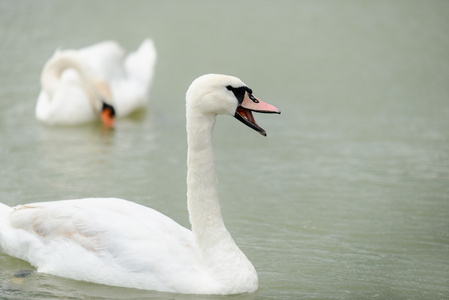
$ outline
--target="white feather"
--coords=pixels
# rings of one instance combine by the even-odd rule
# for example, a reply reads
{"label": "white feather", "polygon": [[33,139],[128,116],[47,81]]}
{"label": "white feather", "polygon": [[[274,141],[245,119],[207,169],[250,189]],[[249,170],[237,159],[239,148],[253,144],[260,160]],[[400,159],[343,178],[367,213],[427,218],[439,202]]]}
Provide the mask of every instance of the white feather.
{"label": "white feather", "polygon": [[258,284],[257,274],[252,264],[238,247],[224,225],[219,204],[212,146],[212,132],[217,114],[232,114],[238,104],[236,97],[225,87],[230,84],[242,87],[243,83],[238,78],[221,75],[207,75],[194,82],[186,95],[188,149],[187,196],[188,208],[192,231],[184,228],[168,217],[152,209],[125,200],[112,198],[95,198],[26,204],[12,208],[0,204],[0,245],[5,253],[26,260],[42,272],[75,279],[111,285],[172,292],[202,294],[233,294],[256,291]]}
{"label": "white feather", "polygon": [[124,117],[139,109],[144,108],[147,104],[149,92],[154,74],[154,69],[156,61],[156,51],[152,39],[145,39],[136,51],[127,55],[124,49],[116,41],[107,41],[77,50],[59,50],[49,59],[42,70],[41,79],[42,88],[38,97],[35,114],[37,119],[50,125],[75,125],[94,121],[99,119],[100,110],[102,105],[101,101],[105,101],[114,106],[117,117]]}

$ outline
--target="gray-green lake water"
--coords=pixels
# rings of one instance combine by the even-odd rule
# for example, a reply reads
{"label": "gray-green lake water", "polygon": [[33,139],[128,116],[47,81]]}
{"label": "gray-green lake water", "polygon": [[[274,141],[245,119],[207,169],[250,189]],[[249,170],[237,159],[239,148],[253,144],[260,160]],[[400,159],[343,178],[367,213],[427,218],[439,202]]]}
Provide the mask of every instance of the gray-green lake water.
{"label": "gray-green lake water", "polygon": [[[238,76],[254,90],[256,96],[282,109],[282,115],[257,115],[256,120],[269,133],[266,139],[227,116],[217,120],[214,140],[221,204],[226,225],[236,241],[258,270],[260,287],[257,293],[228,297],[234,299],[449,299],[449,1],[354,1],[82,1],[0,0],[0,201],[9,205],[71,198],[115,196],[156,208],[185,226],[189,226],[185,200],[186,148],[184,94],[191,80],[205,73],[221,73]],[[113,38],[129,49],[135,49],[145,37],[153,37],[158,51],[158,61],[149,105],[145,112],[118,121],[116,131],[104,132],[99,124],[68,128],[47,127],[34,119],[34,106],[40,89],[39,76],[43,65],[57,48],[78,48]],[[227,297],[189,296],[104,286],[35,273],[23,280],[14,278],[15,272],[33,268],[22,261],[0,253],[0,299],[223,299]]]}

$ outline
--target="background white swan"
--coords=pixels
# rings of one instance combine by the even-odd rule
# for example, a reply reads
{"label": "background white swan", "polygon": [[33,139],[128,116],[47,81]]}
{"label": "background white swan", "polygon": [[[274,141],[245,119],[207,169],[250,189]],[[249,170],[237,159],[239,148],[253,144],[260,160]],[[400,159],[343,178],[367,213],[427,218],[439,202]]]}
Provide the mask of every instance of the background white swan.
{"label": "background white swan", "polygon": [[[128,115],[134,111],[145,107],[153,78],[156,59],[156,51],[152,39],[146,39],[135,52],[126,55],[126,51],[115,41],[105,41],[82,49],[58,51],[49,59],[42,70],[41,79],[42,88],[38,98],[35,113],[37,119],[50,125],[75,125],[93,121],[99,119],[102,111],[106,110],[107,114],[102,117],[121,117]],[[111,122],[109,118],[102,121]]]}
{"label": "background white swan", "polygon": [[258,276],[252,264],[238,247],[224,225],[218,200],[217,182],[212,145],[212,131],[218,114],[231,115],[265,136],[265,131],[257,125],[251,112],[280,113],[278,109],[254,97],[251,90],[237,77],[209,74],[198,78],[191,85],[186,94],[187,137],[188,143],[187,202],[192,231],[184,228],[168,217],[152,209],[122,199],[96,198],[37,203],[10,207],[0,203],[0,245],[5,253],[25,260],[37,267],[38,271],[75,279],[111,285],[172,292],[203,294],[232,294],[256,291],[258,287]]}

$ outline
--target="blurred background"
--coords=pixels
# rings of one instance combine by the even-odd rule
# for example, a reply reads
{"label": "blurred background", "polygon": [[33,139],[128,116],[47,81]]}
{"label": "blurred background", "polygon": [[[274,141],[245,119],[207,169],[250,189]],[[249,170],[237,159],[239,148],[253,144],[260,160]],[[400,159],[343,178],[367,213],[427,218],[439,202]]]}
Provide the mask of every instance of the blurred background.
{"label": "blurred background", "polygon": [[[0,2],[0,201],[8,205],[84,197],[120,197],[155,208],[189,228],[186,206],[186,143],[184,95],[190,83],[204,73],[222,73],[240,77],[259,98],[280,108],[282,115],[256,115],[257,122],[268,132],[267,139],[229,117],[221,117],[217,122],[214,141],[221,202],[225,222],[236,242],[258,269],[260,288],[255,294],[234,296],[233,299],[448,299],[449,293],[449,1],[378,1],[264,1],[116,1],[17,0]],[[34,118],[34,108],[40,89],[39,78],[43,65],[57,49],[81,48],[105,40],[116,40],[128,50],[135,50],[146,36],[154,40],[159,55],[148,108],[118,122],[114,131],[106,131],[98,124],[73,127],[52,127],[41,124]],[[34,273],[25,279],[14,278],[15,272],[33,267],[24,262],[0,253],[0,299],[213,299],[219,297],[178,295],[103,286]]]}

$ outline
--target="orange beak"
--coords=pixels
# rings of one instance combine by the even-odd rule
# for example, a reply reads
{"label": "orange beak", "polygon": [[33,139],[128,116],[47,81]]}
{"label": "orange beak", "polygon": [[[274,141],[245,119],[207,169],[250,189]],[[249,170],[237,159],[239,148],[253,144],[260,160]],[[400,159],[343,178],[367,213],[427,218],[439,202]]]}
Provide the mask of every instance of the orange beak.
{"label": "orange beak", "polygon": [[100,117],[102,122],[106,128],[114,128],[115,126],[115,110],[113,106],[105,103],[103,101],[103,105]]}
{"label": "orange beak", "polygon": [[252,128],[264,136],[266,136],[265,130],[260,127],[256,122],[251,112],[268,113],[274,113],[279,114],[281,113],[279,109],[270,104],[266,103],[255,97],[246,90],[242,101],[237,108],[235,113],[235,117],[246,125]]}

